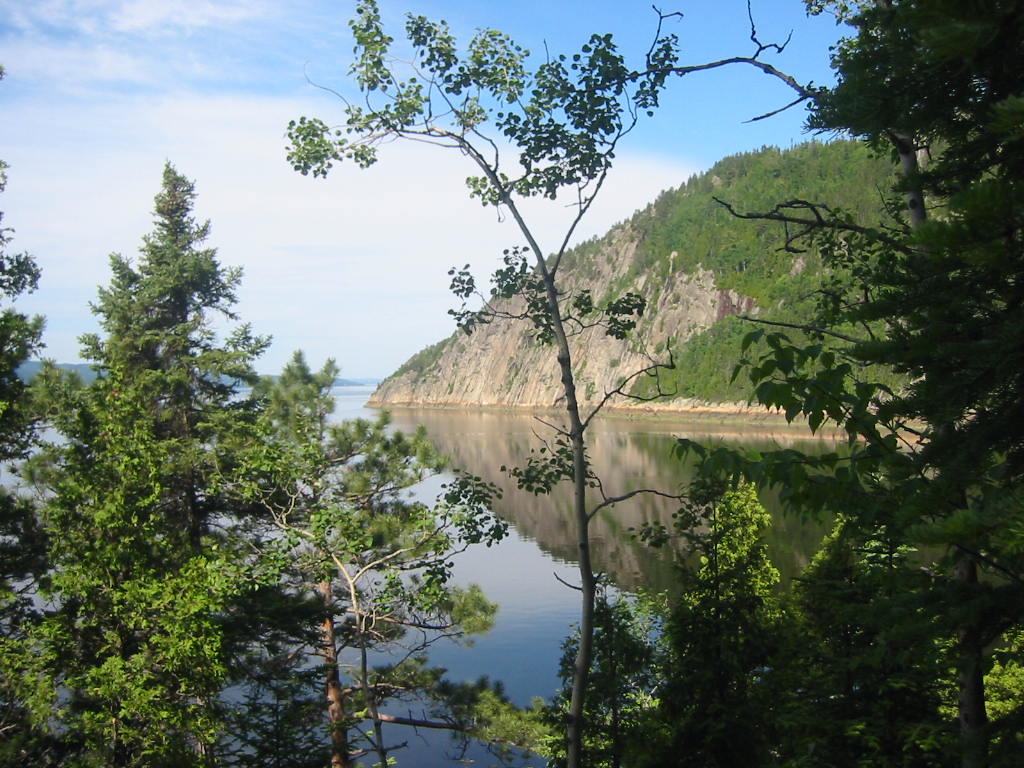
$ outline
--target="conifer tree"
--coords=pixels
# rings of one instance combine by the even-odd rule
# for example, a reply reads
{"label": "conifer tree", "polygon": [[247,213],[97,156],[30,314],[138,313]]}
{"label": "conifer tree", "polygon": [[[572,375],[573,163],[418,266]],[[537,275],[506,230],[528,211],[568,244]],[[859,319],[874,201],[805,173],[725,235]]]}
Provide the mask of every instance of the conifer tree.
{"label": "conifer tree", "polygon": [[[813,429],[831,420],[850,435],[849,453],[810,458],[788,450],[739,459],[728,451],[700,452],[710,473],[738,474],[783,488],[784,499],[805,515],[835,510],[864,541],[882,530],[891,541],[928,551],[934,558],[926,584],[907,578],[899,586],[928,616],[936,644],[952,643],[950,666],[956,670],[961,765],[967,768],[989,766],[989,744],[1016,737],[992,730],[986,710],[985,675],[991,652],[1024,623],[1024,520],[1020,500],[1024,467],[1022,263],[1022,73],[1018,64],[1024,45],[1024,7],[1019,0],[990,0],[969,4],[940,0],[877,0],[873,2],[807,2],[813,12],[828,10],[854,29],[835,51],[836,87],[815,93],[811,126],[848,132],[893,156],[901,177],[890,198],[893,219],[886,228],[859,226],[821,201],[792,200],[748,217],[782,222],[788,227],[787,246],[820,245],[828,267],[849,277],[848,288],[824,287],[818,321],[810,327],[808,344],[762,329],[747,338],[765,343],[746,365],[757,401],[807,419]],[[902,388],[887,388],[873,372],[886,365],[911,382]],[[825,339],[842,342],[838,351],[822,344]],[[913,610],[902,612],[907,621],[918,621]]]}
{"label": "conifer tree", "polygon": [[[28,722],[24,690],[19,690],[18,682],[23,676],[29,659],[22,653],[25,634],[38,614],[30,595],[42,568],[43,542],[34,505],[28,499],[2,487],[0,491],[0,765],[12,765],[43,758],[51,746]],[[4,463],[23,458],[35,437],[35,424],[26,386],[18,374],[18,367],[41,348],[42,318],[28,316],[14,308],[13,303],[20,295],[35,291],[40,274],[34,259],[27,253],[8,253],[14,230],[3,226],[3,215],[0,211],[0,462]],[[7,164],[0,160],[0,193],[5,190]],[[0,80],[4,73],[0,66]]]}
{"label": "conifer tree", "polygon": [[764,678],[774,651],[778,610],[773,592],[780,575],[768,559],[762,533],[772,520],[759,501],[753,486],[746,484],[690,500],[677,518],[677,532],[688,544],[689,557],[679,565],[680,594],[666,622],[665,680],[659,691],[658,727],[651,729],[661,741],[646,757],[648,764],[704,767],[766,764],[771,747],[770,698]]}
{"label": "conifer tree", "polygon": [[[411,436],[391,429],[386,412],[373,421],[359,419],[331,424],[334,403],[332,389],[339,368],[330,359],[320,371],[313,371],[298,351],[277,380],[262,379],[257,391],[266,399],[260,425],[263,437],[246,454],[244,486],[249,497],[266,511],[268,529],[262,543],[263,556],[279,572],[285,610],[306,611],[305,621],[292,626],[292,645],[281,648],[305,667],[318,657],[324,762],[340,767],[353,765],[357,757],[370,751],[384,765],[401,740],[385,738],[385,724],[468,731],[468,727],[445,714],[431,718],[429,700],[442,671],[423,669],[422,652],[439,637],[456,637],[488,628],[496,607],[486,601],[477,587],[455,588],[448,583],[454,554],[470,543],[491,542],[503,537],[506,527],[486,509],[493,488],[465,474],[449,484],[438,504],[430,505],[411,496],[412,487],[439,472],[444,463],[421,429]],[[424,717],[399,716],[384,712],[384,703],[397,699],[428,710]],[[296,751],[316,752],[306,735]],[[279,664],[283,654],[264,653],[264,660]],[[275,746],[254,738],[260,754]],[[388,660],[386,664],[371,665],[374,655]],[[358,726],[368,720],[367,732]]]}
{"label": "conifer tree", "polygon": [[217,698],[229,672],[222,616],[247,585],[242,559],[231,549],[230,530],[241,509],[219,481],[251,425],[255,400],[238,392],[240,382],[254,379],[250,364],[266,343],[241,326],[221,342],[211,327],[217,315],[231,317],[238,272],[221,268],[213,250],[202,246],[209,229],[191,216],[195,195],[193,184],[168,165],[155,203],[155,232],[144,239],[137,263],[117,255],[111,256],[112,280],[93,307],[105,335],[83,336],[83,355],[93,361],[99,377],[87,387],[51,368],[39,378],[39,399],[60,439],[37,459],[33,475],[47,499],[41,516],[49,538],[48,573],[40,593],[48,605],[47,616],[27,640],[49,678],[52,710],[37,707],[37,723],[52,727],[75,752],[71,764],[120,766],[201,764],[207,762],[218,725]]}

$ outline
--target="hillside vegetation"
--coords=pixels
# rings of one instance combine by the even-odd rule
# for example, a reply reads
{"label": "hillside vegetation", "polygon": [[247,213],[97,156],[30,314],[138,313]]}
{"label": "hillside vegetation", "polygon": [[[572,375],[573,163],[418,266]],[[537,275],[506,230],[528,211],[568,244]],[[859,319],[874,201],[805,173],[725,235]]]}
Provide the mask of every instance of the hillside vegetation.
{"label": "hillside vegetation", "polygon": [[[787,250],[783,224],[738,218],[734,213],[766,212],[783,200],[826,201],[862,225],[884,225],[883,192],[892,186],[892,165],[854,141],[836,141],[828,143],[810,142],[785,150],[772,147],[727,157],[707,171],[664,193],[632,218],[567,253],[559,272],[567,295],[589,289],[597,301],[632,291],[644,296],[648,308],[632,336],[624,342],[586,331],[576,338],[575,358],[585,400],[593,402],[651,359],[666,360],[671,352],[677,367],[661,374],[660,387],[674,396],[659,406],[670,409],[700,402],[736,402],[750,394],[745,381],[731,381],[734,364],[741,356],[741,341],[754,325],[740,315],[796,324],[811,317],[823,284],[843,276],[824,273],[818,252]],[[557,371],[545,360],[521,323],[496,323],[467,336],[458,333],[415,354],[381,385],[373,402],[385,404],[550,407],[559,395]],[[647,376],[632,385],[632,392],[649,396],[657,385]]]}

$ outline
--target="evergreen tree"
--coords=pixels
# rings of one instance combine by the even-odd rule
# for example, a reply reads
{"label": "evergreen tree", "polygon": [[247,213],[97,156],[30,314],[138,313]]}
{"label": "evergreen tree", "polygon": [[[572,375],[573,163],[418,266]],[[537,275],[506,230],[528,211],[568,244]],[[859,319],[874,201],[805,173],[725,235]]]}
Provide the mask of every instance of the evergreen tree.
{"label": "evergreen tree", "polygon": [[[991,650],[1024,621],[1024,569],[1020,493],[1024,463],[1022,376],[1024,370],[1021,211],[1024,145],[1021,138],[1024,7],[1019,0],[989,0],[968,4],[939,0],[880,0],[876,2],[808,2],[812,11],[831,10],[855,29],[836,51],[837,87],[815,93],[812,126],[850,132],[899,161],[900,179],[890,203],[895,217],[887,228],[862,227],[823,204],[787,200],[757,218],[800,225],[788,242],[820,244],[827,266],[850,277],[847,290],[828,285],[808,344],[758,330],[749,339],[766,343],[748,369],[759,402],[808,419],[813,429],[830,419],[850,434],[850,454],[811,458],[787,450],[740,459],[726,451],[702,452],[709,472],[736,474],[783,487],[786,500],[805,515],[831,510],[845,516],[861,541],[881,538],[932,553],[934,580],[900,579],[903,598],[918,608],[902,612],[904,622],[920,622],[919,611],[925,611],[936,643],[952,642],[958,702],[961,764],[967,768],[989,766],[988,747],[1016,736],[992,730],[986,711],[984,678]],[[908,386],[889,389],[871,374],[881,364],[907,377]],[[839,352],[825,350],[823,339],[843,341]]]}
{"label": "evergreen tree", "polygon": [[[253,657],[282,667],[292,678],[260,684],[279,699],[284,682],[297,696],[298,707],[276,707],[277,718],[309,710],[310,699],[296,686],[310,658],[317,658],[322,729],[319,734],[301,724],[286,735],[297,740],[292,753],[315,755],[318,749],[333,766],[350,766],[363,753],[375,753],[382,765],[395,747],[383,736],[386,723],[461,731],[469,728],[443,713],[431,718],[429,701],[438,688],[441,671],[424,669],[422,653],[438,637],[454,637],[488,628],[496,607],[486,601],[477,587],[462,589],[448,585],[453,555],[471,543],[496,541],[506,529],[487,509],[492,489],[473,477],[461,476],[447,487],[441,502],[432,506],[411,497],[411,488],[441,470],[443,462],[420,428],[413,436],[390,429],[387,413],[372,421],[329,422],[335,404],[331,391],[338,369],[332,360],[315,373],[298,352],[275,382],[265,378],[257,388],[267,403],[260,422],[263,438],[253,443],[246,455],[244,487],[249,498],[266,511],[268,528],[261,545],[264,560],[281,576],[283,607],[292,616],[304,611],[306,622],[294,625],[290,645],[257,649]],[[266,722],[244,724],[230,749],[245,763],[253,749],[262,756],[280,748],[266,737]],[[385,713],[386,703],[397,699],[429,710],[422,718]],[[374,666],[369,662],[382,656],[388,663]],[[363,733],[359,726],[367,720],[371,729]],[[281,664],[287,654],[297,663]]]}
{"label": "evergreen tree", "polygon": [[[22,653],[25,634],[39,614],[31,598],[41,570],[43,542],[34,503],[6,487],[0,490],[0,765],[12,765],[54,758],[53,745],[31,726],[27,717],[26,693],[19,684],[32,660]],[[13,231],[3,225],[3,215],[0,211],[0,464],[23,458],[35,438],[35,424],[26,386],[18,375],[18,367],[39,350],[43,321],[38,317],[29,317],[11,305],[20,295],[36,290],[39,271],[32,257],[25,253],[8,253]],[[0,193],[5,190],[7,164],[0,160]],[[4,73],[0,66],[0,80]]]}
{"label": "evergreen tree", "polygon": [[49,539],[47,576],[40,593],[50,607],[27,641],[49,679],[51,709],[37,706],[37,723],[50,727],[77,751],[67,764],[121,766],[202,764],[207,762],[219,721],[217,700],[228,674],[223,616],[248,583],[241,554],[232,551],[229,530],[242,511],[218,480],[234,462],[233,453],[250,432],[255,400],[239,393],[239,382],[254,379],[250,364],[266,343],[242,327],[220,343],[210,326],[217,315],[230,316],[239,273],[222,269],[212,249],[202,247],[209,227],[193,220],[194,185],[167,165],[155,207],[156,231],[144,240],[137,265],[117,255],[111,257],[113,280],[93,308],[106,335],[83,336],[83,354],[93,362],[99,376],[88,388],[50,368],[39,377],[39,399],[60,439],[37,459],[33,476],[47,497],[42,516]]}
{"label": "evergreen tree", "polygon": [[770,747],[772,701],[764,681],[775,649],[778,610],[773,592],[780,576],[767,557],[766,546],[760,534],[771,522],[751,485],[741,485],[705,501],[699,498],[685,507],[677,520],[678,532],[688,541],[691,558],[680,564],[680,597],[672,609],[666,628],[668,658],[665,663],[666,680],[659,693],[658,731],[663,741],[647,755],[661,765],[717,767],[767,764]]}
{"label": "evergreen tree", "polygon": [[106,371],[120,371],[133,385],[141,388],[137,399],[152,423],[154,437],[174,446],[165,478],[168,487],[164,516],[177,519],[191,546],[198,546],[212,516],[222,511],[223,502],[212,494],[208,478],[214,470],[225,472],[239,425],[254,421],[255,399],[238,397],[239,387],[257,382],[251,363],[264,349],[268,340],[253,336],[248,325],[239,325],[226,339],[219,339],[214,329],[215,320],[237,320],[233,311],[241,270],[224,268],[217,262],[215,249],[203,247],[209,233],[209,222],[197,222],[192,215],[195,198],[194,185],[168,164],[164,169],[162,189],[155,199],[155,229],[143,239],[138,265],[117,254],[111,256],[112,280],[108,288],[101,288],[93,309],[105,334],[83,336],[83,357],[94,362],[101,375]]}
{"label": "evergreen tree", "polygon": [[779,693],[779,750],[795,765],[834,766],[917,766],[934,768],[955,764],[956,732],[948,711],[954,702],[953,687],[946,676],[948,641],[942,643],[935,617],[915,598],[915,589],[927,589],[932,576],[920,568],[920,554],[879,528],[866,539],[858,528],[841,519],[833,533],[794,585],[789,616],[789,644],[773,663],[773,685]]}

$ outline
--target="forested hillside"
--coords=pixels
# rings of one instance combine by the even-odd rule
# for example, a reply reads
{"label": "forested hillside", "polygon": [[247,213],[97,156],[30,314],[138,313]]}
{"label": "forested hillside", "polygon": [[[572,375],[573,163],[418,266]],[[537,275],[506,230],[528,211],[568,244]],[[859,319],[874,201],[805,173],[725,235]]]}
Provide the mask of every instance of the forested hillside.
{"label": "forested hillside", "polygon": [[[739,316],[793,323],[809,320],[821,289],[835,275],[825,272],[816,249],[787,249],[783,228],[771,222],[745,220],[734,214],[768,211],[784,201],[827,202],[859,223],[872,226],[886,221],[881,196],[893,183],[891,164],[854,141],[810,142],[785,150],[771,147],[728,157],[669,192],[602,237],[584,243],[565,254],[559,271],[567,294],[589,292],[598,303],[631,291],[644,297],[647,307],[630,339],[621,340],[587,330],[575,337],[575,356],[585,401],[595,402],[624,378],[653,360],[675,359],[675,369],[660,372],[660,387],[674,396],[652,407],[685,410],[696,401],[718,403],[744,401],[750,387],[731,379],[743,336],[755,326]],[[417,353],[380,386],[374,402],[548,408],[560,397],[557,371],[522,323],[498,321],[467,336],[459,333]],[[644,376],[630,388],[635,394],[652,395],[656,381]],[[620,398],[613,405],[628,406],[630,401]]]}

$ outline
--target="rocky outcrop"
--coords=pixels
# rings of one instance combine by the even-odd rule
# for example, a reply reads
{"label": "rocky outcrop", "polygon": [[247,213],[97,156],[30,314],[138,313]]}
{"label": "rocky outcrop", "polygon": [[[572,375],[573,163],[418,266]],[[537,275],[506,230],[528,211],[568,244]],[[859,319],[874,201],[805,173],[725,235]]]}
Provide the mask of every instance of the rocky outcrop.
{"label": "rocky outcrop", "polygon": [[[713,273],[700,268],[689,273],[672,270],[675,254],[669,255],[667,275],[637,265],[637,237],[627,224],[618,226],[584,257],[578,254],[571,264],[563,265],[559,275],[560,284],[567,295],[588,289],[597,302],[631,291],[647,298],[648,306],[634,333],[626,341],[613,339],[597,327],[584,330],[572,338],[573,365],[581,404],[593,406],[621,386],[629,377],[656,362],[671,342],[679,343],[728,316],[759,312],[753,299],[716,287]],[[439,355],[429,364],[400,371],[380,384],[369,404],[375,406],[385,405],[543,409],[558,408],[563,395],[553,348],[534,341],[528,321],[500,320],[477,328],[470,336],[459,332],[446,341]],[[658,402],[657,410],[685,411],[705,408],[706,404],[679,400]],[[619,397],[608,403],[611,407],[650,410],[656,406]],[[725,405],[726,410],[745,410],[743,405]],[[512,302],[505,307],[513,313],[518,307]]]}

